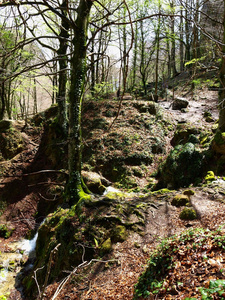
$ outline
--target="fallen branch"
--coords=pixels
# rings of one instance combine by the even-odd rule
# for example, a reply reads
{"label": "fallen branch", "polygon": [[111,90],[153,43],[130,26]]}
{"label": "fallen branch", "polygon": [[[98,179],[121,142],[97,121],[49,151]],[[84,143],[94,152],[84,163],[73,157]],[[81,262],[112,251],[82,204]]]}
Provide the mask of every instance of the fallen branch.
{"label": "fallen branch", "polygon": [[39,171],[25,174],[15,175],[4,175],[0,176],[0,177],[9,178],[24,177],[36,175],[46,173],[51,173],[62,174],[68,176],[68,172],[67,171],[57,170],[41,170]]}
{"label": "fallen branch", "polygon": [[39,185],[52,185],[65,186],[65,184],[54,182],[39,182],[41,183],[37,183],[33,184],[27,186],[29,187],[33,187]]}

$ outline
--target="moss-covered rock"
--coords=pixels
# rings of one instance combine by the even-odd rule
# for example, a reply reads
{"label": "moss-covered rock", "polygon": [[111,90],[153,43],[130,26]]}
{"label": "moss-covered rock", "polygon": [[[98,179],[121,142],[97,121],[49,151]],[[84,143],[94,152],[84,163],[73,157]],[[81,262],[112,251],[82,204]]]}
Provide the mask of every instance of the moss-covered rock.
{"label": "moss-covered rock", "polygon": [[217,153],[225,155],[225,132],[217,131],[212,142],[212,149]]}
{"label": "moss-covered rock", "polygon": [[115,242],[122,242],[126,240],[128,235],[126,227],[122,225],[117,225],[113,231],[113,235],[112,235],[114,243]]}
{"label": "moss-covered rock", "polygon": [[139,110],[139,112],[144,113],[148,112],[149,114],[156,115],[157,111],[159,110],[158,106],[155,102],[151,101],[148,102],[144,101],[133,101],[132,105],[134,105],[132,106]]}
{"label": "moss-covered rock", "polygon": [[194,144],[199,143],[198,137],[197,137],[200,132],[200,130],[199,129],[195,127],[191,127],[190,125],[186,124],[178,124],[177,128],[173,137],[171,141],[171,145],[175,147],[176,146],[180,144],[184,144],[188,142],[190,142]]}
{"label": "moss-covered rock", "polygon": [[184,206],[188,205],[189,203],[189,197],[187,195],[181,194],[176,195],[172,200],[171,203],[172,205],[177,207]]}
{"label": "moss-covered rock", "polygon": [[109,238],[102,243],[104,244],[102,244],[100,249],[102,254],[109,253],[112,249],[112,245],[111,238]]}
{"label": "moss-covered rock", "polygon": [[185,145],[179,145],[174,148],[170,153],[165,162],[160,166],[159,171],[159,187],[168,187],[173,188],[186,187],[195,182],[198,177],[201,176],[202,170],[204,163],[205,156],[203,152],[196,148],[194,144],[190,143],[186,143]]}
{"label": "moss-covered rock", "polygon": [[106,179],[102,177],[102,176],[95,172],[86,171],[82,171],[82,175],[84,182],[89,190],[93,193],[99,194],[102,195],[106,189],[106,186],[110,185],[110,182]]}
{"label": "moss-covered rock", "polygon": [[20,131],[16,129],[14,121],[4,120],[0,122],[0,159],[10,159],[12,158],[19,153],[24,149],[24,140]]}
{"label": "moss-covered rock", "polygon": [[210,183],[216,179],[215,176],[214,172],[212,171],[208,171],[206,177],[205,175],[205,179],[204,177],[206,183]]}
{"label": "moss-covered rock", "polygon": [[193,220],[197,218],[197,214],[195,210],[192,208],[187,208],[187,207],[183,209],[180,214],[180,219],[185,220]]}
{"label": "moss-covered rock", "polygon": [[193,190],[189,189],[185,190],[184,190],[183,194],[188,196],[189,197],[195,194],[195,192]]}

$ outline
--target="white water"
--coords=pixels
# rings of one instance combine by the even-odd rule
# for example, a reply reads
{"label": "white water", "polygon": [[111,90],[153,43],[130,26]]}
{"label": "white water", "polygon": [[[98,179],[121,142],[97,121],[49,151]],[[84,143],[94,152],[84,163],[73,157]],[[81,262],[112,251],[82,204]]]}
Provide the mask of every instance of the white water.
{"label": "white water", "polygon": [[[0,296],[3,295],[7,295],[10,291],[15,285],[15,278],[21,268],[19,262],[17,267],[15,271],[10,270],[10,262],[13,261],[19,261],[22,259],[23,255],[21,254],[21,250],[24,251],[25,256],[34,257],[35,257],[35,252],[36,244],[38,236],[38,230],[32,240],[24,239],[19,242],[13,242],[10,246],[11,250],[12,248],[12,252],[8,253],[2,252],[4,253],[0,253],[1,259],[3,262],[3,267],[0,271]],[[28,268],[33,266],[29,265]],[[40,224],[42,225],[44,221]]]}
{"label": "white water", "polygon": [[111,192],[114,193],[121,193],[121,191],[120,190],[115,188],[111,186],[108,186],[104,192],[103,196],[104,194],[104,196]]}
{"label": "white water", "polygon": [[24,239],[19,246],[21,250],[25,251],[25,253],[29,255],[31,253],[35,250],[36,246],[37,239],[38,235],[38,231],[33,238],[32,240]]}

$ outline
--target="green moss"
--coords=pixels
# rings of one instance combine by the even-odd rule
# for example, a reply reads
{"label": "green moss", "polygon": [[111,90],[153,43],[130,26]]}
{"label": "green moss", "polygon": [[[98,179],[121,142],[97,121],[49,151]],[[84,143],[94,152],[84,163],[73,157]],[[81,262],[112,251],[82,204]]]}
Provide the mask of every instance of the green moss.
{"label": "green moss", "polygon": [[113,237],[112,237],[114,242],[122,242],[126,240],[128,235],[127,231],[125,226],[119,225],[118,225],[114,228],[113,233]]}
{"label": "green moss", "polygon": [[173,198],[171,203],[172,205],[177,207],[184,206],[189,204],[189,199],[187,195],[181,194],[176,195],[174,198]]}
{"label": "green moss", "polygon": [[112,247],[112,245],[111,238],[109,238],[102,243],[104,244],[102,244],[100,249],[102,254],[109,253],[111,251]]}
{"label": "green moss", "polygon": [[189,189],[187,190],[186,190],[182,193],[185,195],[190,196],[195,194],[195,192],[193,190]]}
{"label": "green moss", "polygon": [[225,143],[225,132],[217,131],[215,135],[214,140],[217,145],[224,145]]}
{"label": "green moss", "polygon": [[180,215],[180,219],[185,220],[193,220],[197,218],[197,214],[195,210],[192,208],[185,208],[181,211]]}
{"label": "green moss", "polygon": [[173,191],[170,190],[166,188],[165,188],[152,192],[153,195],[162,195],[173,192]]}
{"label": "green moss", "polygon": [[213,171],[208,171],[207,174],[204,179],[205,179],[206,183],[209,183],[215,180],[215,178],[216,180],[215,175]]}
{"label": "green moss", "polygon": [[5,224],[0,224],[0,237],[6,238],[6,239],[10,237],[12,234],[14,230],[14,228],[7,228],[9,227]]}
{"label": "green moss", "polygon": [[173,188],[185,187],[190,185],[191,183],[195,183],[198,177],[200,177],[202,173],[203,163],[205,163],[205,155],[202,151],[195,147],[195,145],[191,143],[187,143],[184,145],[179,145],[174,148],[170,153],[165,162],[160,166],[159,171],[159,187],[169,186]]}

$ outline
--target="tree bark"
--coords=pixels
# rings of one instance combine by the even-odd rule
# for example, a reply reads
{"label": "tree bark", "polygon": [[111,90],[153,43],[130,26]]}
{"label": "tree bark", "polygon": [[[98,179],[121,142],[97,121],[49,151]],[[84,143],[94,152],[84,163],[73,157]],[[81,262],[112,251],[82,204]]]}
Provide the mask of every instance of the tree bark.
{"label": "tree bark", "polygon": [[219,130],[223,132],[225,131],[225,0],[224,1],[224,10],[223,27],[223,31],[224,29],[223,36],[222,57],[220,72],[220,82],[219,101]]}
{"label": "tree bark", "polygon": [[[57,52],[59,56],[59,70],[58,91],[57,99],[58,107],[58,122],[60,126],[62,129],[64,135],[66,135],[67,131],[67,117],[66,96],[67,72],[67,54],[68,42],[67,42],[69,35],[69,24],[66,19],[62,18],[61,21],[61,28],[59,36],[59,48]],[[61,8],[61,12],[63,16],[66,16],[67,12],[66,11],[68,4],[68,0],[64,0],[62,3]]]}
{"label": "tree bark", "polygon": [[71,83],[69,93],[69,123],[68,146],[68,160],[69,178],[67,186],[67,195],[70,205],[76,204],[82,196],[83,190],[82,186],[81,169],[82,144],[81,137],[81,107],[84,88],[84,83],[86,72],[86,44],[88,20],[93,0],[80,0],[77,10],[77,17],[75,22],[73,43],[74,51],[71,60]]}

